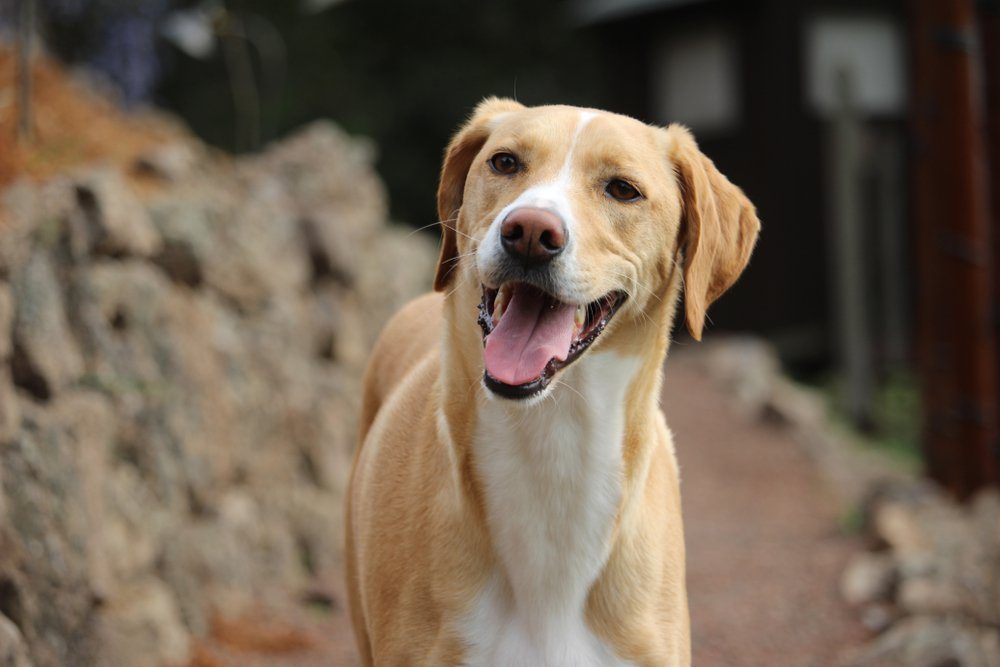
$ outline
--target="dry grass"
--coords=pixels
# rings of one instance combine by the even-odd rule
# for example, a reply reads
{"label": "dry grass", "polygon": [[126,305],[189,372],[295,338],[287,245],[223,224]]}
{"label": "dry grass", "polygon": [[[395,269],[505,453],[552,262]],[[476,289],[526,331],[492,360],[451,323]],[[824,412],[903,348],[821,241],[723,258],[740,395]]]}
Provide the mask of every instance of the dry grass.
{"label": "dry grass", "polygon": [[126,113],[112,102],[73,80],[59,64],[44,56],[36,57],[33,68],[33,138],[26,141],[17,138],[18,114],[16,88],[16,59],[11,48],[0,45],[0,189],[20,177],[43,180],[67,169],[93,163],[104,163],[119,167],[128,174],[136,157],[153,147],[170,139],[188,135],[182,127],[164,116],[151,113]]}

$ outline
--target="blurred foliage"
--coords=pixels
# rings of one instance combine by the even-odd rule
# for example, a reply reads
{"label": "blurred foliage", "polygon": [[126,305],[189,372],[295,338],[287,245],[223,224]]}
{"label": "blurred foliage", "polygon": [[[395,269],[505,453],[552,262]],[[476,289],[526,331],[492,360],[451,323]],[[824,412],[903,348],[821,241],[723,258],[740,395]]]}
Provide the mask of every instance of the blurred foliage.
{"label": "blurred foliage", "polygon": [[40,29],[47,45],[63,60],[74,63],[83,63],[100,73],[116,86],[126,104],[134,104],[147,100],[154,92],[161,73],[160,51],[157,47],[157,27],[170,6],[169,0],[37,0],[40,11]]}
{"label": "blurred foliage", "polygon": [[841,532],[848,535],[860,535],[865,527],[865,519],[864,508],[859,505],[852,505],[842,512],[838,518],[838,525]]}
{"label": "blurred foliage", "polygon": [[[452,0],[42,0],[38,0],[40,31],[48,48],[67,63],[84,65],[118,92],[122,103],[132,106],[153,103],[177,113],[206,141],[229,151],[252,149],[316,118],[331,118],[351,132],[372,137],[379,148],[378,168],[389,187],[393,216],[423,226],[436,220],[434,197],[442,152],[450,136],[479,100],[488,95],[515,97],[526,104],[561,103],[615,108],[608,94],[609,74],[597,34],[574,25],[567,0],[510,0],[463,4]],[[201,17],[216,46],[210,53],[193,54],[168,37],[168,24],[180,15]],[[0,3],[0,34],[8,34],[16,19],[12,4]],[[234,100],[242,95],[242,110]]]}
{"label": "blurred foliage", "polygon": [[875,398],[874,411],[879,430],[878,445],[896,457],[916,464],[920,460],[921,416],[921,403],[917,379],[913,373],[901,370],[894,373],[883,383]]}
{"label": "blurred foliage", "polygon": [[830,376],[820,384],[830,406],[833,419],[838,428],[847,433],[862,446],[878,451],[905,469],[915,471],[919,469],[921,458],[920,442],[921,416],[921,404],[917,379],[910,371],[898,370],[888,374],[878,386],[872,403],[871,426],[863,432],[851,426],[851,421],[837,399],[841,394],[839,387],[840,379],[836,376]]}
{"label": "blurred foliage", "polygon": [[[350,132],[373,137],[379,148],[378,169],[389,186],[393,216],[421,226],[436,220],[434,197],[442,152],[447,140],[478,100],[488,95],[515,96],[529,105],[555,102],[598,106],[603,99],[600,48],[572,26],[565,3],[548,0],[508,0],[470,5],[449,0],[360,0],[338,3],[318,13],[307,13],[304,3],[247,0],[229,3],[229,10],[272,26],[285,44],[285,63],[261,62],[258,51],[253,51],[260,87],[262,140],[280,136],[298,125],[319,117],[331,117]],[[225,60],[219,53],[200,61],[173,50],[158,95],[158,102],[176,111],[207,141],[230,150],[234,148],[234,110]]]}

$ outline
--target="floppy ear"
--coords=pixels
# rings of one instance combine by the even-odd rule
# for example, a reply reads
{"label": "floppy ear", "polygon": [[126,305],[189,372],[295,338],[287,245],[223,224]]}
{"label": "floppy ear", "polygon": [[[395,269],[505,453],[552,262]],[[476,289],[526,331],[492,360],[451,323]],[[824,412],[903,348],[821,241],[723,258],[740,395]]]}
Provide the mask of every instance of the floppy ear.
{"label": "floppy ear", "polygon": [[437,208],[442,230],[442,245],[434,282],[434,290],[443,292],[450,283],[451,275],[457,264],[458,252],[456,230],[458,213],[461,208],[466,179],[473,160],[479,152],[502,115],[525,107],[513,100],[491,97],[484,100],[478,105],[470,118],[452,139],[445,153],[437,195]]}
{"label": "floppy ear", "polygon": [[682,191],[682,208],[681,240],[684,250],[684,295],[686,324],[692,336],[700,342],[707,308],[734,283],[747,265],[761,226],[754,206],[739,188],[731,183],[698,148],[692,134],[683,126],[671,125],[667,131],[672,140],[671,156]]}

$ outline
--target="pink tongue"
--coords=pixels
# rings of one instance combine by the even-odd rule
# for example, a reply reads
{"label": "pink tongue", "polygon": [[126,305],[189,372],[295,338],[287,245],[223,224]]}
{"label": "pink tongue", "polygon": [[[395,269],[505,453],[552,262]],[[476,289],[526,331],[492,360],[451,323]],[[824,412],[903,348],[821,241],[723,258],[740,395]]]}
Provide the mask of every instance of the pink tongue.
{"label": "pink tongue", "polygon": [[486,370],[494,379],[509,385],[521,385],[539,378],[549,361],[554,358],[562,362],[567,358],[575,330],[574,319],[576,306],[554,301],[535,288],[522,284],[516,284],[508,304],[499,322],[486,339],[484,357]]}

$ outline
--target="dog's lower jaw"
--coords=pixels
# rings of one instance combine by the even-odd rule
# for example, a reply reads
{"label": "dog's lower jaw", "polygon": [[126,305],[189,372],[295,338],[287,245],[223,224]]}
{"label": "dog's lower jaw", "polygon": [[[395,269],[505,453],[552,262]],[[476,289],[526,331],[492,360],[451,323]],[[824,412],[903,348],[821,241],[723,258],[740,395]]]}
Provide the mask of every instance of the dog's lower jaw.
{"label": "dog's lower jaw", "polygon": [[588,629],[585,620],[587,595],[608,560],[622,493],[626,397],[640,367],[640,359],[611,352],[594,352],[567,369],[552,389],[551,399],[532,405],[499,400],[481,400],[472,443],[477,473],[482,482],[487,519],[499,566],[491,582],[479,592],[463,632],[470,647],[469,665],[482,665],[531,664],[620,664],[613,651]]}

